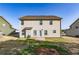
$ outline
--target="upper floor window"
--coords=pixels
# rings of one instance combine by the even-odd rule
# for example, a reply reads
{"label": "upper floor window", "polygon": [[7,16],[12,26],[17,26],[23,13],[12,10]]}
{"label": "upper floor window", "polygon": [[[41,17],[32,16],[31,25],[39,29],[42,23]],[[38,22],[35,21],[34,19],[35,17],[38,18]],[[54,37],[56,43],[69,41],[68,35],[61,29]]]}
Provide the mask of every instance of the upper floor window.
{"label": "upper floor window", "polygon": [[56,30],[53,30],[53,33],[56,33]]}
{"label": "upper floor window", "polygon": [[48,34],[46,29],[45,31],[44,29],[44,35],[47,35]]}
{"label": "upper floor window", "polygon": [[24,25],[24,21],[21,21],[21,25]]}
{"label": "upper floor window", "polygon": [[37,35],[37,31],[35,29],[34,31],[34,35]]}
{"label": "upper floor window", "polygon": [[41,21],[40,19],[40,25],[44,24],[43,23],[42,19]]}
{"label": "upper floor window", "polygon": [[6,24],[2,24],[3,27],[6,27]]}
{"label": "upper floor window", "polygon": [[79,27],[77,26],[76,27],[77,30]]}
{"label": "upper floor window", "polygon": [[49,23],[51,26],[53,24],[52,20],[50,20]]}

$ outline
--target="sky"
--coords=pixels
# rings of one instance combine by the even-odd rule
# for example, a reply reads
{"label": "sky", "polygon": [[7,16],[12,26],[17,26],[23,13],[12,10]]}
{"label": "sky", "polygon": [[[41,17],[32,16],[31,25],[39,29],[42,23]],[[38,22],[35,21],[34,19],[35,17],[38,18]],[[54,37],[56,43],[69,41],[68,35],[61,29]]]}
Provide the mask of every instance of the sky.
{"label": "sky", "polygon": [[58,16],[62,18],[61,23],[61,28],[64,29],[68,29],[71,24],[78,18],[79,18],[79,4],[77,3],[0,3],[0,16],[2,16],[14,27],[12,28],[19,29],[20,25],[20,23],[18,22],[20,22],[19,18],[22,16],[35,15],[53,15]]}

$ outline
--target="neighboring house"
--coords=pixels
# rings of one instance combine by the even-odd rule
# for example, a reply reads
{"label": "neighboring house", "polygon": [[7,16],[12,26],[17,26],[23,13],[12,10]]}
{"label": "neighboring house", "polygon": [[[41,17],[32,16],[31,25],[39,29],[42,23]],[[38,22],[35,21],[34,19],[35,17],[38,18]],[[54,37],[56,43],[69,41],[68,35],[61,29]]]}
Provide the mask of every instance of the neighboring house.
{"label": "neighboring house", "polygon": [[60,29],[61,31],[61,19],[63,19],[57,16],[24,16],[20,18],[21,23],[19,24],[21,24],[20,29],[20,34],[19,32],[21,38],[22,37],[29,37],[27,36],[34,37],[60,37],[61,36],[60,31],[61,33]]}
{"label": "neighboring house", "polygon": [[13,29],[10,23],[5,20],[1,15],[0,17],[0,36],[1,34],[4,35],[9,35],[16,30],[14,28]]}
{"label": "neighboring house", "polygon": [[69,36],[79,36],[79,17],[75,22],[70,25],[70,28],[65,30],[66,35]]}

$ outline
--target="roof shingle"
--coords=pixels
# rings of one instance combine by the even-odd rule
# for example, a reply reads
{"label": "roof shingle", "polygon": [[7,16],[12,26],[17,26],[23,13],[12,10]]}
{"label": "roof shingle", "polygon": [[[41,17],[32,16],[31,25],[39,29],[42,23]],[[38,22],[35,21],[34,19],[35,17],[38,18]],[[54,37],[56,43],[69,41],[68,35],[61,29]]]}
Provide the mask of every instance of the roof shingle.
{"label": "roof shingle", "polygon": [[51,19],[55,20],[59,20],[63,18],[56,16],[24,16],[19,18],[21,19],[19,20],[40,20],[38,19],[47,20]]}

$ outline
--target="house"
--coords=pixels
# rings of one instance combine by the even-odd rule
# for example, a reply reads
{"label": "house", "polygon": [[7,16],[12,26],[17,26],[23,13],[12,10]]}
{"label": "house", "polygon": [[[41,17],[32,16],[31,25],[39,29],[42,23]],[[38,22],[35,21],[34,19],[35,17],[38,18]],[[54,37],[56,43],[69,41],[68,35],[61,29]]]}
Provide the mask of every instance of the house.
{"label": "house", "polygon": [[9,35],[13,32],[15,31],[15,30],[9,22],[5,20],[1,15],[0,18],[0,35]]}
{"label": "house", "polygon": [[22,16],[24,17],[20,17],[20,25],[21,23],[20,28],[20,34],[19,32],[20,37],[29,37],[27,36],[34,37],[60,37],[61,36],[60,31],[61,33],[60,29],[61,31],[61,19],[63,19],[57,16]]}
{"label": "house", "polygon": [[75,22],[70,25],[70,28],[65,30],[66,35],[69,36],[79,36],[79,17]]}

